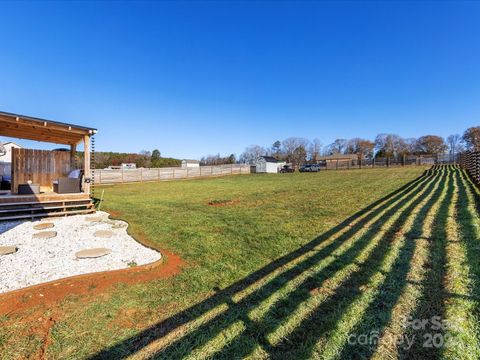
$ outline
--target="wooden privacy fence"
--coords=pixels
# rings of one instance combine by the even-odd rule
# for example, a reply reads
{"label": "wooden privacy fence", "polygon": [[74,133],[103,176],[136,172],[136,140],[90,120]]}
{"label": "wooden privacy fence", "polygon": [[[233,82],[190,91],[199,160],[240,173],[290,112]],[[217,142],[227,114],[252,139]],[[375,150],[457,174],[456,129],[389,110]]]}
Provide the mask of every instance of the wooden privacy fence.
{"label": "wooden privacy fence", "polygon": [[422,155],[417,156],[413,155],[395,157],[383,157],[371,159],[350,159],[344,158],[325,160],[319,165],[327,170],[341,170],[348,169],[369,168],[382,167],[405,166],[411,166],[430,165],[446,163],[455,163],[455,157],[449,154],[439,154],[437,155]]}
{"label": "wooden privacy fence", "polygon": [[231,165],[205,166],[184,168],[180,167],[158,168],[123,169],[97,169],[93,170],[94,182],[97,184],[109,184],[120,183],[169,180],[192,178],[230,175],[237,174],[250,174],[250,166],[241,164],[233,164]]}
{"label": "wooden privacy fence", "polygon": [[19,184],[23,184],[29,181],[42,187],[47,187],[51,189],[53,186],[53,181],[68,174],[70,170],[70,153],[63,151],[54,151],[27,149],[12,148],[12,155],[11,173],[12,179],[12,192],[17,193]]}
{"label": "wooden privacy fence", "polygon": [[466,169],[469,174],[477,184],[480,184],[480,150],[475,152],[465,152],[460,154],[460,158],[459,162],[462,168]]}

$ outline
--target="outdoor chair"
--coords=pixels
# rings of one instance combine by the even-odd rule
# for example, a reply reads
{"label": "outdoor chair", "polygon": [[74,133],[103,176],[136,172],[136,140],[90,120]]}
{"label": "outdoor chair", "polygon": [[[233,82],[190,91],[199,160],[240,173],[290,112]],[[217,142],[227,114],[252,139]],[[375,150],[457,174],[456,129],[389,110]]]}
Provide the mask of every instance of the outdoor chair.
{"label": "outdoor chair", "polygon": [[63,177],[56,180],[53,183],[54,192],[59,194],[72,193],[80,193],[82,189],[82,185],[83,171],[76,169],[78,170],[73,170],[69,173],[68,177]]}

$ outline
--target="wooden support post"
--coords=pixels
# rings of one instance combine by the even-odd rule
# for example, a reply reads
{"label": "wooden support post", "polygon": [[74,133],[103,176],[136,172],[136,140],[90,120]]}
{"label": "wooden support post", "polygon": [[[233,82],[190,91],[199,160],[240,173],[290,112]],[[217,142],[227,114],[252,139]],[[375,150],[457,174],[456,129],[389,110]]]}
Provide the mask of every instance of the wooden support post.
{"label": "wooden support post", "polygon": [[83,140],[84,144],[84,180],[85,178],[84,187],[84,192],[89,194],[90,192],[91,171],[90,168],[90,137],[89,135],[85,135]]}
{"label": "wooden support post", "polygon": [[76,153],[76,144],[71,144],[70,151],[70,170],[75,169],[76,169],[75,157]]}

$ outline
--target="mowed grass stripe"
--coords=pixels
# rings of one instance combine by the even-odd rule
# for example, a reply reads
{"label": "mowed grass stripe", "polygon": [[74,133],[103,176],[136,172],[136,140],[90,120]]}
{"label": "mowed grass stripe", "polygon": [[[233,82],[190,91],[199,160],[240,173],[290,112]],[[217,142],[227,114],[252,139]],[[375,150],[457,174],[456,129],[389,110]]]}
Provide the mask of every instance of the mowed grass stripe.
{"label": "mowed grass stripe", "polygon": [[[277,270],[271,272],[252,284],[247,288],[237,292],[232,295],[232,300],[237,303],[259,290],[265,289],[266,283],[274,279],[279,279],[278,274],[289,269],[295,269],[299,274],[303,274],[301,268],[296,266],[301,263],[303,268],[307,268],[312,261],[305,262],[305,259],[311,257],[310,251],[317,251],[325,249],[325,253],[340,246],[341,242],[352,239],[355,234],[362,231],[369,226],[406,194],[417,188],[427,181],[426,177],[422,176],[401,188],[384,198],[373,203],[365,209],[361,210],[353,216],[345,220],[331,231],[326,232],[305,247],[300,250],[303,252],[296,252],[300,254],[289,261],[285,261]],[[276,292],[271,297],[264,300],[267,309],[270,300],[274,300]],[[257,311],[262,312],[259,308]],[[258,294],[253,295],[258,297]]]}
{"label": "mowed grass stripe", "polygon": [[325,301],[306,319],[285,339],[271,349],[271,353],[275,356],[285,355],[295,358],[310,358],[315,350],[316,346],[323,346],[318,341],[325,341],[326,336],[330,336],[337,327],[339,319],[341,319],[343,314],[349,307],[368,287],[371,281],[376,280],[379,273],[385,265],[389,258],[389,254],[392,254],[392,243],[396,238],[395,233],[400,230],[410,213],[429,193],[432,189],[434,185],[434,176],[432,176],[428,186],[423,188],[413,201],[409,201],[409,206],[402,212],[403,216],[399,217],[395,223],[389,227],[378,245],[365,262],[359,265],[362,270],[354,272],[347,281],[338,288],[333,296],[331,296]]}
{"label": "mowed grass stripe", "polygon": [[441,349],[437,347],[429,346],[429,338],[430,334],[439,334],[443,337],[443,331],[435,328],[434,318],[444,319],[445,311],[445,299],[444,282],[446,274],[446,258],[447,230],[449,214],[453,201],[454,191],[453,171],[449,171],[444,187],[445,196],[439,207],[434,227],[432,233],[432,242],[426,264],[427,272],[422,283],[422,290],[416,306],[411,315],[412,320],[419,320],[424,322],[424,326],[417,328],[410,326],[405,329],[405,335],[415,340],[411,347],[406,347],[402,344],[397,344],[397,350],[401,358],[410,358],[435,359],[441,357]]}
{"label": "mowed grass stripe", "polygon": [[[358,221],[350,224],[346,227],[346,231],[340,233],[329,241],[321,244],[312,250],[317,252],[316,255],[311,257],[306,265],[297,270],[302,271],[300,275],[287,283],[277,291],[272,293],[248,314],[253,321],[260,321],[263,316],[269,317],[265,314],[272,305],[276,302],[286,297],[305,282],[312,278],[313,275],[318,273],[334,262],[341,263],[344,258],[351,258],[355,252],[358,252],[361,246],[365,245],[369,235],[378,229],[382,224],[384,217],[393,212],[398,210],[400,205],[405,202],[405,198],[402,198],[402,194],[412,193],[427,183],[428,177],[409,188],[390,201],[385,203],[370,213],[368,217],[361,218],[364,221]],[[320,251],[333,242],[342,243],[339,247],[328,255],[323,255]],[[333,274],[333,269],[328,269],[329,273]]]}
{"label": "mowed grass stripe", "polygon": [[[209,323],[204,324],[198,329],[166,347],[160,350],[159,355],[165,356],[182,357],[187,356],[193,351],[197,354],[203,351],[193,349],[200,345],[204,346],[208,342],[209,338],[215,336],[240,316],[244,318],[244,321],[253,323],[250,319],[245,317],[245,313],[256,306],[263,298],[267,298],[271,293],[279,290],[283,285],[299,276],[304,271],[315,264],[341,245],[344,239],[347,239],[355,234],[358,229],[352,228],[342,236],[342,241],[338,241],[318,251],[312,256],[306,259],[300,264],[280,274],[263,288],[235,304],[225,313],[220,317]],[[403,197],[399,197],[399,201],[396,206],[388,210],[388,217],[394,215],[402,205],[415,196],[417,191],[421,190],[427,182],[433,181],[431,174],[413,186],[409,190]],[[252,341],[248,335],[249,339],[246,342],[241,344],[241,348],[237,349],[238,342],[229,347],[237,352],[235,356],[241,357],[243,353],[253,351],[256,341]],[[384,224],[383,220],[380,216],[377,220],[377,226],[369,231],[369,235],[362,244],[364,246],[368,244],[374,234],[378,232]],[[265,329],[253,329],[251,325],[248,329],[248,334],[252,334],[255,339],[259,333],[263,336]],[[195,347],[183,346],[182,343],[191,344],[195,342]],[[377,213],[383,213],[382,209],[377,209]],[[228,357],[225,353],[222,357]],[[370,214],[371,218],[376,215]]]}
{"label": "mowed grass stripe", "polygon": [[319,338],[333,330],[342,313],[357,296],[363,291],[359,288],[362,288],[367,284],[369,278],[380,268],[384,258],[388,252],[393,235],[396,231],[395,229],[403,223],[406,215],[414,208],[431,189],[434,180],[431,180],[429,186],[421,190],[419,196],[415,196],[415,199],[409,201],[409,206],[402,212],[405,216],[399,217],[395,223],[389,228],[380,241],[364,262],[357,264],[361,269],[352,273],[349,277],[346,282],[336,289],[335,293],[320,304],[309,317],[302,320],[292,333],[288,334],[282,341],[267,349],[271,356],[281,356],[299,358],[307,358],[311,356]]}
{"label": "mowed grass stripe", "polygon": [[457,169],[455,179],[457,187],[454,208],[451,212],[451,234],[447,247],[447,255],[448,261],[445,285],[446,295],[445,316],[451,326],[447,329],[449,340],[443,352],[444,357],[450,359],[469,359],[480,358],[480,351],[479,310],[480,300],[478,290],[478,284],[480,273],[479,261],[480,257],[480,223],[476,206],[478,199],[478,189],[471,182],[465,172]]}
{"label": "mowed grass stripe", "polygon": [[[421,284],[425,277],[426,273],[425,267],[429,252],[432,234],[440,204],[445,195],[444,189],[445,173],[436,183],[435,193],[442,192],[442,197],[438,199],[436,194],[429,200],[429,204],[419,211],[416,221],[417,223],[406,236],[409,243],[409,263],[405,259],[400,264],[406,268],[397,267],[390,273],[391,277],[386,282],[385,291],[380,291],[384,298],[378,298],[376,304],[372,304],[370,311],[374,320],[368,321],[369,330],[366,324],[357,332],[377,330],[379,335],[378,344],[371,344],[365,355],[369,355],[374,351],[371,358],[380,360],[385,358],[394,359],[398,358],[398,354],[395,340],[404,338],[404,331],[405,319],[413,312],[417,301],[421,294]],[[385,314],[385,310],[390,313]],[[443,168],[441,171],[446,172]]]}
{"label": "mowed grass stripe", "polygon": [[[290,332],[295,330],[299,323],[311,313],[324,301],[330,296],[334,294],[337,288],[343,284],[354,272],[361,270],[361,264],[369,257],[379,242],[388,232],[390,228],[404,213],[409,205],[408,201],[414,201],[422,194],[414,192],[429,183],[420,183],[418,188],[414,188],[411,193],[400,201],[396,206],[392,207],[379,218],[357,241],[353,247],[343,254],[334,258],[335,262],[328,266],[323,273],[317,273],[302,284],[297,284],[296,291],[290,297],[297,298],[303,297],[297,308],[293,308],[288,299],[283,303],[278,304],[276,307],[279,311],[286,314],[285,320],[278,323],[277,330],[268,336],[269,342],[274,345],[286,337],[288,337]],[[275,312],[273,311],[262,320],[267,324],[269,319],[274,320]]]}
{"label": "mowed grass stripe", "polygon": [[326,344],[320,349],[322,358],[326,359],[339,358],[346,359],[360,356],[366,358],[370,357],[372,348],[367,348],[366,353],[362,353],[362,347],[358,344],[354,347],[349,348],[347,341],[350,334],[369,334],[372,330],[380,331],[383,326],[382,322],[388,317],[392,308],[397,301],[405,285],[407,277],[416,248],[416,241],[411,239],[420,236],[420,230],[425,221],[427,212],[439,199],[442,189],[440,185],[445,174],[444,169],[435,173],[433,186],[429,187],[427,196],[406,214],[408,219],[402,224],[396,227],[397,231],[393,235],[391,247],[379,271],[373,275],[360,296],[355,300],[343,314],[333,333],[326,337]]}
{"label": "mowed grass stripe", "polygon": [[[300,264],[295,263],[295,266],[289,268],[287,263],[282,267],[281,272],[276,272],[275,277],[262,287],[249,295],[244,297],[240,297],[240,301],[233,304],[228,311],[218,313],[219,316],[210,321],[203,323],[197,319],[194,325],[188,323],[183,330],[184,336],[170,344],[164,348],[160,347],[157,356],[163,356],[184,357],[189,355],[193,351],[197,354],[202,352],[194,349],[199,346],[203,346],[208,342],[210,338],[215,336],[232,322],[239,316],[244,316],[245,312],[255,307],[262,299],[266,298],[292,280],[299,276],[306,270],[325,257],[334,250],[341,246],[345,240],[349,239],[358,231],[362,229],[366,221],[370,219],[377,219],[377,227],[371,230],[372,235],[382,227],[381,215],[386,211],[380,204],[377,208],[366,214],[362,221],[358,222],[356,226],[349,227],[337,240],[318,250],[315,249],[324,243],[323,235],[305,247],[315,251],[312,256],[308,251],[306,256],[302,257]],[[427,175],[414,182],[403,191],[388,201],[387,204],[398,202],[394,208],[388,207],[389,214],[393,214],[398,210],[399,206],[405,202],[424,186],[426,182],[430,181],[431,175]],[[229,294],[224,294],[222,302],[231,302]],[[156,346],[151,343],[145,351],[152,352]],[[200,327],[194,326],[201,323]],[[164,345],[164,340],[160,342]],[[284,267],[288,267],[286,271]]]}

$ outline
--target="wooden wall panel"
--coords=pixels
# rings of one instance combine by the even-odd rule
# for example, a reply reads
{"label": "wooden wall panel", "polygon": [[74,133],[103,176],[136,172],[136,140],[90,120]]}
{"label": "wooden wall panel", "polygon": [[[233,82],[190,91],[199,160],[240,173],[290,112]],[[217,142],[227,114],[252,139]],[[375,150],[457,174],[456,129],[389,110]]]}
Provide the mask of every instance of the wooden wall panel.
{"label": "wooden wall panel", "polygon": [[20,149],[14,148],[12,151],[12,192],[15,193],[18,191],[18,185],[26,183],[30,180],[34,184],[38,184],[42,187],[51,189],[53,186],[53,181],[61,177],[67,176],[71,169],[70,158],[70,153],[65,151],[54,151],[27,149]]}

